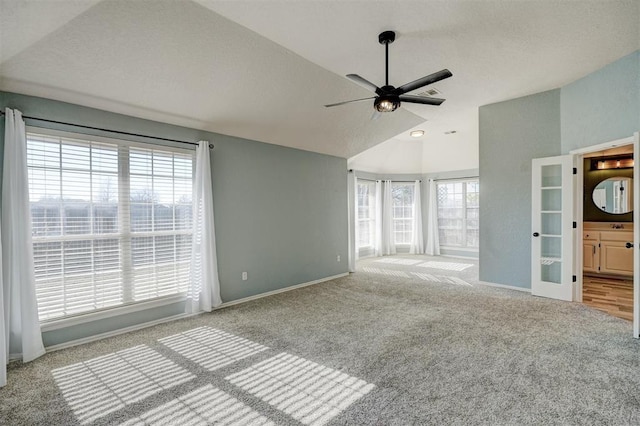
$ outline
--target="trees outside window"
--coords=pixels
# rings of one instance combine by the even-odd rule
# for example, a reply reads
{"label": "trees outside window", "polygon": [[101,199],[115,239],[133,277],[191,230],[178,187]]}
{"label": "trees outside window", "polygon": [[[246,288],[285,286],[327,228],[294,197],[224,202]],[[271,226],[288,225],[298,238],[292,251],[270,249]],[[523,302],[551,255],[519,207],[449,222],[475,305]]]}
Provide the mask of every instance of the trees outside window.
{"label": "trees outside window", "polygon": [[479,181],[477,179],[463,181],[437,182],[437,189],[438,217],[439,241],[441,246],[472,248],[478,248],[479,244]]}

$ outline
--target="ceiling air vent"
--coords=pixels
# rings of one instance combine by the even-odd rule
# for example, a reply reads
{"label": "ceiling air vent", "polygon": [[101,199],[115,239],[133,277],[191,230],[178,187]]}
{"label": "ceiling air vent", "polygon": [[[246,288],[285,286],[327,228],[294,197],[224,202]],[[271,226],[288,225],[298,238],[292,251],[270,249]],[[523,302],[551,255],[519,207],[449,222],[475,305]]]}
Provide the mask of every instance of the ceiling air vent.
{"label": "ceiling air vent", "polygon": [[431,88],[416,94],[417,96],[421,96],[432,97],[437,95],[441,95],[441,92],[438,90],[434,88]]}

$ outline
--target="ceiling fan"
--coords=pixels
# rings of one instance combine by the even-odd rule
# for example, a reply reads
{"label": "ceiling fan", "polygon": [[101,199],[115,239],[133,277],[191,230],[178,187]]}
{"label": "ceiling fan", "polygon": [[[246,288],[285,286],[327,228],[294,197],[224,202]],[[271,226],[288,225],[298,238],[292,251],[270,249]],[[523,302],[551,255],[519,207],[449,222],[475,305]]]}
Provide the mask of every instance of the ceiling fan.
{"label": "ceiling fan", "polygon": [[404,102],[432,105],[441,105],[445,99],[410,95],[405,94],[419,88],[442,80],[450,77],[453,75],[447,68],[398,87],[389,85],[389,59],[388,55],[389,51],[389,44],[393,43],[396,35],[394,31],[385,31],[378,35],[379,43],[385,45],[385,62],[386,80],[384,86],[379,87],[360,76],[356,74],[348,74],[346,77],[363,87],[376,93],[376,96],[325,105],[325,107],[331,107],[374,99],[374,107],[377,112],[391,112],[395,110]]}

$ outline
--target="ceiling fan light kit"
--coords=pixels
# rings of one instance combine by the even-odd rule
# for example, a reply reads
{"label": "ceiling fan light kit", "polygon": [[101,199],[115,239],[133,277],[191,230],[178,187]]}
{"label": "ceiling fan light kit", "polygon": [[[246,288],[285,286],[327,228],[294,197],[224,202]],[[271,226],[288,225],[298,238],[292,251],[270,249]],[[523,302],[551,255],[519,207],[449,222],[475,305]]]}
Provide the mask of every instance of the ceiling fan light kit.
{"label": "ceiling fan light kit", "polygon": [[375,99],[374,104],[375,109],[379,112],[391,112],[395,110],[400,106],[400,102],[398,98],[381,96]]}
{"label": "ceiling fan light kit", "polygon": [[401,86],[397,88],[393,86],[389,85],[389,45],[395,41],[396,35],[394,31],[385,31],[379,34],[378,39],[379,43],[385,45],[385,86],[379,87],[360,76],[356,74],[348,74],[346,77],[363,87],[374,92],[378,96],[325,105],[325,107],[332,107],[346,104],[374,99],[374,109],[379,112],[390,112],[394,111],[401,106],[401,102],[406,102],[438,106],[443,103],[444,99],[435,98],[423,96],[407,95],[407,93],[430,84],[443,80],[452,76],[452,74],[447,68]]}

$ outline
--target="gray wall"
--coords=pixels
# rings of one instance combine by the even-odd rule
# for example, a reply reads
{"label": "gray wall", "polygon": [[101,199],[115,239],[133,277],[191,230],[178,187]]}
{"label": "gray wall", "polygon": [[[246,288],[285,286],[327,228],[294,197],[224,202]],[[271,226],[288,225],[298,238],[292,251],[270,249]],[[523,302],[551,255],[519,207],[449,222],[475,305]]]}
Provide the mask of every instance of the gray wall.
{"label": "gray wall", "polygon": [[[347,165],[345,159],[140,119],[46,99],[0,92],[0,107],[18,108],[26,115],[104,128],[188,141],[208,140],[216,145],[212,153],[213,188],[219,272],[223,302],[227,302],[347,272]],[[135,314],[44,333],[45,342],[50,345],[182,313],[184,304],[180,303]],[[57,125],[49,125],[59,130],[78,131],[74,128]],[[115,137],[109,133],[81,131],[85,133]],[[242,271],[248,271],[248,281],[241,281]],[[131,140],[146,141],[139,138],[125,137]],[[0,136],[0,148],[4,137],[3,132]],[[343,261],[335,261],[338,253]]]}
{"label": "gray wall", "polygon": [[577,148],[587,147],[614,140],[628,137],[640,129],[640,50],[628,55],[585,77],[561,88],[561,150],[563,154]]}
{"label": "gray wall", "polygon": [[[228,301],[347,272],[347,173],[346,160],[324,155],[218,135],[212,138],[216,143],[213,160],[214,200],[219,265],[223,300]],[[248,281],[241,281],[241,271],[248,271]],[[336,255],[341,255],[342,262],[336,262]]]}
{"label": "gray wall", "polygon": [[480,138],[479,155],[480,177],[480,280],[489,282],[526,288],[530,288],[530,277],[531,187],[531,162],[533,158],[560,155],[560,89],[538,94],[500,103],[484,106],[479,109],[479,132]]}

